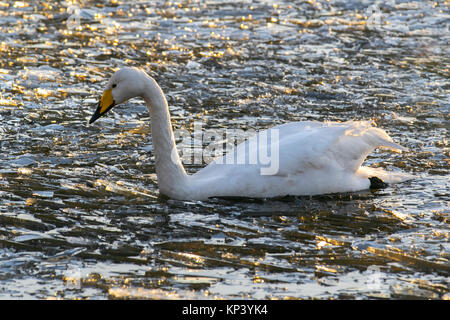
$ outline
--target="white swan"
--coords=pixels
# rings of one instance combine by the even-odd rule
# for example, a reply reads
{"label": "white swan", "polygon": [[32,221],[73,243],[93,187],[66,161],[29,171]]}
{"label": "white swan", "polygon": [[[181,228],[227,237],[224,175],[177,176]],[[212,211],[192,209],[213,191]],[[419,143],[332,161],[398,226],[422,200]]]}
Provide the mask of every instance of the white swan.
{"label": "white swan", "polygon": [[[186,174],[175,147],[175,142],[170,120],[168,105],[163,92],[154,79],[138,68],[123,68],[115,73],[107,84],[96,110],[89,122],[92,123],[116,105],[134,97],[141,97],[145,100],[151,116],[152,138],[155,155],[155,165],[160,193],[172,198],[186,200],[202,200],[211,197],[224,197],[231,196],[263,198],[290,195],[313,195],[355,191],[384,186],[382,180],[392,183],[403,181],[411,177],[403,173],[390,173],[380,169],[375,169],[361,166],[367,155],[378,147],[384,147],[400,152],[407,149],[395,143],[382,129],[372,127],[370,121],[328,122],[323,123],[311,121],[287,123],[259,133],[239,145],[228,155],[219,158],[193,175]],[[277,156],[273,158],[277,161],[274,172],[263,172],[268,166],[261,161],[249,162],[249,158],[255,159],[257,153],[262,154],[275,151]],[[243,152],[247,158],[246,164],[231,164],[234,156],[234,152]]]}

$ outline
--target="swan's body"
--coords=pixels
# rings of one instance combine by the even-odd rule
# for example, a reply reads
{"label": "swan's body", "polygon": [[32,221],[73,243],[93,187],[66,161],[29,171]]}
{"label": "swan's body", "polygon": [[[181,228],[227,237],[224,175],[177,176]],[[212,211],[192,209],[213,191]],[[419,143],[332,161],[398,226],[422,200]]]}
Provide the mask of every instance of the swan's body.
{"label": "swan's body", "polygon": [[[115,105],[136,96],[142,96],[147,104],[151,117],[152,135],[155,158],[155,164],[160,192],[172,198],[188,200],[230,196],[249,197],[272,197],[290,195],[313,195],[364,190],[369,188],[371,184],[370,177],[376,176],[387,182],[399,182],[408,179],[408,175],[400,173],[393,173],[361,166],[367,155],[378,147],[385,147],[397,151],[405,151],[405,148],[397,144],[381,129],[372,127],[369,121],[351,121],[342,123],[306,121],[283,124],[259,133],[240,144],[226,155],[217,159],[193,175],[186,174],[175,147],[175,141],[171,126],[168,106],[162,91],[156,82],[143,71],[135,68],[125,68],[116,72],[108,83],[98,107],[90,122],[91,123],[104,114]],[[276,151],[275,167],[271,162],[271,168],[263,161],[249,161],[249,159],[259,159],[256,154],[269,155]],[[235,154],[247,156],[244,164],[237,164]]]}

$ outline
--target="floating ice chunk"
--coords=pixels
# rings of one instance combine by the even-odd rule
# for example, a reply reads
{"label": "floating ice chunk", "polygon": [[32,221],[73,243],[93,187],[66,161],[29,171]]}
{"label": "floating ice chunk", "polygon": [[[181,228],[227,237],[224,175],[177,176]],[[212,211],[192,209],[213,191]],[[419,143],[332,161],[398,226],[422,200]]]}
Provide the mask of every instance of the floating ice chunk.
{"label": "floating ice chunk", "polygon": [[32,67],[21,70],[18,74],[18,76],[26,79],[42,81],[55,81],[60,77],[61,71],[57,69],[46,66],[42,66],[38,68],[36,68]]}
{"label": "floating ice chunk", "polygon": [[203,66],[199,63],[195,61],[191,61],[193,60],[189,61],[186,65],[186,68],[191,69],[198,69],[202,67]]}

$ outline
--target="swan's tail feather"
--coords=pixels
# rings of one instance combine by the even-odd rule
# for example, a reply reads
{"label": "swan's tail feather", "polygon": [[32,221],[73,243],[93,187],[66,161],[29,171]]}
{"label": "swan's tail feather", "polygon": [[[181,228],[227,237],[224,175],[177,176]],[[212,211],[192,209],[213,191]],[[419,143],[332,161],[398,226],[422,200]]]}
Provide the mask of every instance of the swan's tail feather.
{"label": "swan's tail feather", "polygon": [[387,183],[398,183],[413,179],[414,177],[413,175],[403,172],[397,172],[387,171],[382,168],[376,168],[366,167],[362,166],[364,167],[360,167],[357,173],[362,177],[367,178],[373,177],[377,177]]}
{"label": "swan's tail feather", "polygon": [[379,147],[387,148],[393,151],[398,152],[408,151],[408,149],[394,142],[390,136],[383,130],[379,128],[373,127],[370,121],[347,122],[347,128],[344,135],[339,137],[339,143],[336,143],[332,148],[332,152],[337,160],[336,154],[340,156],[339,160],[342,166],[353,172],[357,172],[366,158],[372,151]]}
{"label": "swan's tail feather", "polygon": [[370,121],[352,121],[345,124],[350,125],[345,132],[345,136],[361,137],[367,144],[368,148],[369,149],[365,151],[369,153],[374,149],[378,147],[384,147],[397,152],[408,151],[408,149],[394,142],[390,136],[382,129],[372,126],[375,124]]}
{"label": "swan's tail feather", "polygon": [[409,151],[409,149],[400,145],[396,143],[391,141],[383,140],[381,144],[380,143],[380,147],[388,148],[389,149],[396,152],[405,152]]}
{"label": "swan's tail feather", "polygon": [[376,146],[381,147],[387,148],[393,151],[398,152],[408,151],[408,149],[394,142],[390,136],[383,130],[379,128],[371,127],[369,130],[370,134],[371,132],[370,137],[376,141],[374,141]]}

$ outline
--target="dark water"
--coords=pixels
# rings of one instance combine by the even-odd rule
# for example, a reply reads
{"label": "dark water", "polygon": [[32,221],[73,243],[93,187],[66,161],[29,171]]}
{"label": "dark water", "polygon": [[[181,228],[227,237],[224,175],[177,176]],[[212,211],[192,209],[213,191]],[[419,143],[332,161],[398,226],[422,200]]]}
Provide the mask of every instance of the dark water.
{"label": "dark water", "polygon": [[[177,1],[113,1],[74,2],[0,1],[0,298],[87,298],[252,299],[319,298],[356,299],[389,298],[449,299],[450,250],[449,239],[449,154],[448,143],[449,111],[449,2],[392,0],[382,4],[375,1]],[[413,173],[416,179],[378,191],[316,197],[251,200],[174,201],[158,197],[148,113],[142,101],[133,99],[93,125],[86,124],[109,77],[118,68],[125,65],[142,67],[157,80],[167,95],[175,129],[191,130],[194,122],[200,120],[205,128],[263,129],[287,121],[371,119],[411,152],[401,155],[379,150],[366,159],[369,165]],[[187,169],[193,173],[200,167],[191,165]]]}

